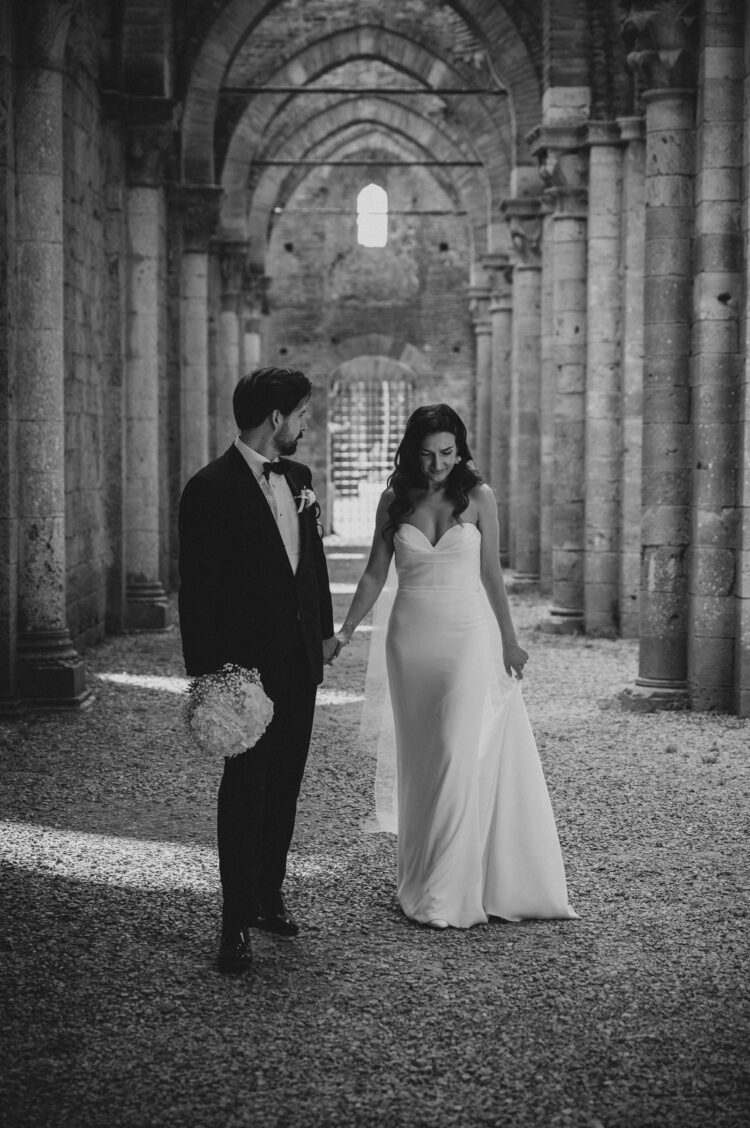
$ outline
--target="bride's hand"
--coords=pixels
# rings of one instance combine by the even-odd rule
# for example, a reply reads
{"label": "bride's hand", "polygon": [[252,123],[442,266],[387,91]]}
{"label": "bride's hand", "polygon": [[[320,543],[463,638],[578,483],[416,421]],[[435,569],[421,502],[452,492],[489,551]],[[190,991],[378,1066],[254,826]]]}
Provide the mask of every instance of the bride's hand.
{"label": "bride's hand", "polygon": [[336,656],[338,656],[343,648],[349,644],[351,636],[342,630],[335,636],[337,643]]}
{"label": "bride's hand", "polygon": [[503,660],[506,672],[510,676],[513,671],[518,679],[523,679],[523,669],[530,656],[517,642],[503,647]]}

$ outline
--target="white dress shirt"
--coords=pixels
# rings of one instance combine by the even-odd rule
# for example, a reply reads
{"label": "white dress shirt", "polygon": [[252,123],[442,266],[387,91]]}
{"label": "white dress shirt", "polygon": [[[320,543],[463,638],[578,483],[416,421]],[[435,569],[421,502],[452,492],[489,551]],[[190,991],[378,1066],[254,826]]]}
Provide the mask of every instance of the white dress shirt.
{"label": "white dress shirt", "polygon": [[255,476],[269,504],[277,523],[293,572],[297,571],[300,549],[300,536],[298,515],[292,492],[284,474],[270,473],[268,481],[263,473],[263,465],[269,460],[248,446],[237,436],[234,444]]}

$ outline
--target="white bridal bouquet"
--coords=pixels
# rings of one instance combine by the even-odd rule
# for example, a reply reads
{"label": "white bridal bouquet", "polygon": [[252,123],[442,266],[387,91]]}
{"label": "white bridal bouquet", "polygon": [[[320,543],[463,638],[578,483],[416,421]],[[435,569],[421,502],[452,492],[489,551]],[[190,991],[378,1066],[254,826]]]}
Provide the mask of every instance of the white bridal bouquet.
{"label": "white bridal bouquet", "polygon": [[202,750],[213,753],[218,752],[225,757],[233,757],[255,746],[267,728],[273,716],[273,704],[264,691],[258,671],[227,663],[215,673],[194,677],[189,684],[186,716],[188,728]]}

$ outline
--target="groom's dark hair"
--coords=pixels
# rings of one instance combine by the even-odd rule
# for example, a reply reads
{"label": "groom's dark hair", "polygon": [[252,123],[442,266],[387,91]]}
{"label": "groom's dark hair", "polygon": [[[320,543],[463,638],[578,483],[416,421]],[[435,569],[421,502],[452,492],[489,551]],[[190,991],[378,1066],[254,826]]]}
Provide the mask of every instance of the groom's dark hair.
{"label": "groom's dark hair", "polygon": [[289,368],[266,367],[258,369],[240,379],[233,393],[233,408],[235,420],[240,432],[257,427],[275,410],[279,410],[286,417],[303,401],[309,398],[312,388],[311,382],[301,371]]}

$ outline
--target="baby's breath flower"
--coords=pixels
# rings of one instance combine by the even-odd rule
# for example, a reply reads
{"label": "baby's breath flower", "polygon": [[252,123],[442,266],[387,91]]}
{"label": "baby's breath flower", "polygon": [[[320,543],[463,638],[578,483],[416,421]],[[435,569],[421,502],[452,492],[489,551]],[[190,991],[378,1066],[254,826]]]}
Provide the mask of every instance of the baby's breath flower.
{"label": "baby's breath flower", "polygon": [[193,678],[188,687],[188,699],[186,707],[186,718],[189,731],[202,750],[231,758],[255,746],[267,728],[273,716],[273,704],[264,691],[258,671],[227,662],[218,672]]}

